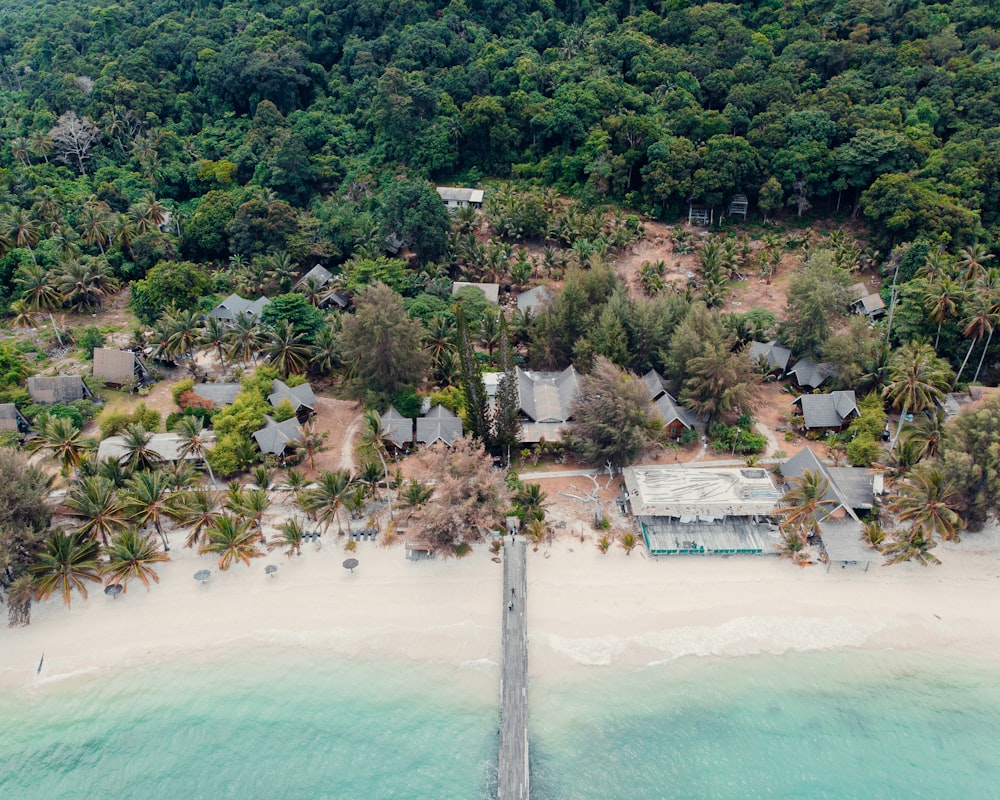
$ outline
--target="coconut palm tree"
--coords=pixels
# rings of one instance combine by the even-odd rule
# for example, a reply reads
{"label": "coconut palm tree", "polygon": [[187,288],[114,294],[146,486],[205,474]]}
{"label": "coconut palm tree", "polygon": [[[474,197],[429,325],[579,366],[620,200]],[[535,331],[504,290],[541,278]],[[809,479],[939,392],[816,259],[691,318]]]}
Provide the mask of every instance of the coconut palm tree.
{"label": "coconut palm tree", "polygon": [[34,580],[35,600],[46,600],[58,589],[68,607],[71,601],[71,593],[75,588],[86,600],[87,596],[86,582],[100,582],[99,563],[99,545],[96,541],[86,539],[80,534],[55,531],[47,540],[42,550],[37,554],[35,563],[28,569]]}
{"label": "coconut palm tree", "polygon": [[216,519],[213,525],[207,529],[207,541],[199,547],[199,554],[213,553],[219,556],[218,565],[221,570],[225,570],[240,560],[249,567],[251,559],[265,555],[259,547],[260,537],[248,521],[232,515],[222,515]]}
{"label": "coconut palm tree", "polygon": [[918,449],[918,460],[932,458],[937,455],[944,429],[946,418],[942,410],[929,410],[921,414],[914,424],[906,429],[902,435],[902,444],[911,443]]}
{"label": "coconut palm tree", "polygon": [[921,526],[917,525],[906,531],[900,533],[883,551],[890,557],[885,564],[889,565],[911,560],[915,560],[924,566],[931,564],[941,564],[940,560],[930,552],[938,543]]}
{"label": "coconut palm tree", "polygon": [[263,538],[261,531],[264,517],[270,505],[270,500],[266,489],[252,488],[242,492],[237,502],[228,508],[248,521],[259,537]]}
{"label": "coconut palm tree", "polygon": [[79,313],[90,313],[101,308],[105,297],[116,289],[118,284],[111,274],[110,269],[105,263],[88,260],[73,259],[62,264],[56,278],[56,285],[60,292],[64,305],[72,311]]}
{"label": "coconut palm tree", "polygon": [[298,263],[294,261],[289,253],[285,251],[281,251],[270,256],[267,262],[268,267],[267,275],[277,289],[280,294],[289,292],[295,277]]}
{"label": "coconut palm tree", "polygon": [[167,319],[166,324],[169,331],[166,342],[167,354],[172,357],[179,357],[190,358],[194,351],[203,340],[203,315],[197,310],[180,311],[173,308]]}
{"label": "coconut palm tree", "polygon": [[966,297],[965,288],[950,276],[942,276],[927,284],[923,299],[930,320],[937,323],[937,329],[934,344],[935,351],[938,346],[943,322],[952,317],[956,314],[959,306]]}
{"label": "coconut palm tree", "polygon": [[784,519],[782,527],[810,537],[819,532],[820,523],[829,515],[831,506],[835,505],[835,501],[826,497],[830,491],[830,482],[821,473],[807,470],[801,477],[787,479],[792,488],[784,495],[779,513]]}
{"label": "coconut palm tree", "polygon": [[962,278],[966,284],[971,284],[976,281],[985,269],[987,263],[994,258],[986,245],[978,242],[960,249],[958,264]]}
{"label": "coconut palm tree", "polygon": [[989,328],[986,342],[982,350],[972,382],[977,383],[983,365],[991,344],[992,338],[997,326],[1000,322],[1000,269],[989,269],[983,276],[981,280],[976,283],[974,291],[982,296],[984,305],[986,305],[992,315],[992,323]]}
{"label": "coconut palm tree", "polygon": [[248,364],[256,355],[263,345],[263,336],[255,317],[245,312],[241,312],[233,319],[230,329],[227,353],[231,361],[238,361],[244,365]]}
{"label": "coconut palm tree", "polygon": [[56,284],[56,272],[35,264],[22,267],[15,278],[15,283],[19,286],[22,298],[29,308],[35,311],[50,311],[59,307],[62,302],[62,296]]}
{"label": "coconut palm tree", "polygon": [[98,540],[106,546],[114,535],[127,526],[127,518],[122,500],[114,483],[106,478],[98,475],[86,477],[76,483],[69,489],[64,504],[70,511],[70,515],[83,521],[75,531],[88,538]]}
{"label": "coconut palm tree", "polygon": [[301,503],[303,510],[315,516],[317,520],[327,529],[332,521],[336,521],[338,525],[338,532],[342,534],[343,530],[338,512],[343,507],[352,488],[354,483],[349,472],[345,470],[322,471],[317,485],[302,492]]}
{"label": "coconut palm tree", "polygon": [[387,505],[390,520],[393,520],[393,511],[391,490],[386,457],[388,453],[388,442],[382,429],[381,418],[377,411],[369,408],[365,410],[359,440],[361,450],[366,453],[375,455],[381,464],[385,480]]}
{"label": "coconut palm tree", "polygon": [[37,265],[37,261],[32,247],[38,243],[40,236],[40,228],[37,222],[28,211],[16,207],[6,209],[0,216],[0,249],[15,248],[22,248],[28,251],[33,263]]}
{"label": "coconut palm tree", "polygon": [[380,494],[378,490],[378,485],[384,474],[381,465],[373,461],[365,461],[361,465],[356,476],[356,482],[364,487],[364,496],[370,496],[380,500]]}
{"label": "coconut palm tree", "polygon": [[781,538],[781,542],[778,546],[778,556],[790,558],[796,564],[800,565],[804,563],[809,559],[806,551],[807,543],[805,536],[798,530],[792,529],[782,529],[780,534]]}
{"label": "coconut palm tree", "polygon": [[278,534],[272,538],[268,544],[269,549],[285,548],[284,552],[289,558],[293,555],[301,555],[301,547],[305,530],[297,518],[291,518],[280,525]]}
{"label": "coconut palm tree", "polygon": [[122,434],[122,447],[123,451],[120,461],[124,469],[128,472],[148,471],[157,467],[162,461],[161,456],[150,446],[153,438],[153,433],[146,430],[142,423],[132,423],[127,426]]}
{"label": "coconut palm tree", "polygon": [[38,315],[36,310],[31,308],[27,301],[23,299],[19,299],[10,302],[8,306],[8,310],[11,316],[9,325],[13,329],[33,329],[37,327],[38,323]]}
{"label": "coconut palm tree", "polygon": [[299,438],[293,442],[293,446],[297,454],[307,458],[311,469],[315,469],[315,464],[314,459],[316,454],[324,449],[324,444],[329,434],[326,432],[317,431],[311,422],[307,422],[301,426],[301,434]]}
{"label": "coconut palm tree", "polygon": [[125,592],[130,578],[138,578],[148,589],[151,581],[158,583],[159,577],[153,565],[169,561],[167,553],[159,550],[151,534],[144,534],[133,528],[129,528],[117,534],[109,545],[104,548],[104,554],[108,560],[104,570],[107,585],[121,583]]}
{"label": "coconut palm tree", "polygon": [[339,318],[334,317],[314,336],[310,357],[310,368],[316,374],[324,376],[333,374],[341,366],[339,336]]}
{"label": "coconut palm tree", "polygon": [[541,518],[544,519],[544,506],[547,500],[547,495],[542,490],[539,484],[529,484],[522,485],[520,489],[515,493],[513,500],[515,505],[523,509],[526,515],[534,514],[536,512],[541,512]]}
{"label": "coconut palm tree", "polygon": [[889,382],[882,392],[883,397],[891,402],[894,408],[900,409],[900,421],[890,449],[894,450],[906,416],[909,412],[918,413],[932,406],[942,399],[950,384],[951,370],[947,362],[937,357],[936,353],[929,343],[911,342],[898,349],[892,357],[890,364]]}
{"label": "coconut palm tree", "polygon": [[156,229],[166,221],[169,210],[161,201],[157,200],[153,192],[147,192],[140,200],[129,208],[129,213],[139,234],[145,234]]}
{"label": "coconut palm tree", "polygon": [[619,543],[625,551],[626,555],[630,555],[633,549],[639,544],[639,540],[635,533],[631,531],[627,531],[621,535]]}
{"label": "coconut palm tree", "polygon": [[189,549],[206,540],[205,532],[223,512],[217,492],[194,489],[177,494],[172,497],[168,513],[179,526],[190,529],[183,545]]}
{"label": "coconut palm tree", "polygon": [[206,458],[208,447],[211,439],[204,428],[204,422],[201,418],[188,415],[184,415],[176,421],[170,429],[180,437],[178,453],[184,459],[189,455],[198,461],[203,462],[208,470],[212,487],[216,487],[216,480],[210,464]]}
{"label": "coconut palm tree", "polygon": [[106,258],[106,246],[111,240],[113,232],[112,216],[111,211],[107,204],[102,201],[88,201],[77,216],[77,222],[80,227],[83,239],[88,244],[92,246],[96,245],[100,251],[102,256]]}
{"label": "coconut palm tree", "polygon": [[418,508],[431,499],[433,495],[434,491],[433,487],[425,485],[414,479],[410,479],[403,488],[400,494],[400,498],[407,507],[414,509]]}
{"label": "coconut palm tree", "polygon": [[222,367],[226,367],[226,349],[229,336],[229,330],[225,323],[217,317],[209,316],[204,318],[198,344],[214,350]]}
{"label": "coconut palm tree", "polygon": [[172,501],[169,479],[165,473],[158,471],[141,471],[132,475],[126,483],[126,492],[124,500],[125,511],[131,520],[140,526],[153,525],[162,540],[164,551],[169,551],[169,542],[162,526],[164,518],[170,517],[174,512],[173,504],[178,501]]}
{"label": "coconut palm tree", "polygon": [[266,335],[266,350],[271,363],[282,377],[286,377],[291,374],[302,374],[309,365],[311,350],[304,334],[296,332],[287,320],[279,319]]}
{"label": "coconut palm tree", "polygon": [[965,523],[954,507],[958,500],[958,491],[953,481],[938,467],[928,464],[918,464],[900,485],[898,493],[892,497],[888,508],[902,521],[924,530],[928,536],[935,536],[943,541],[958,540],[960,531],[965,527]]}
{"label": "coconut palm tree", "polygon": [[45,452],[60,463],[62,474],[67,475],[70,469],[79,468],[86,454],[94,448],[94,441],[83,436],[80,430],[68,418],[47,416],[42,418],[37,430],[37,436],[29,443],[29,449],[33,452]]}

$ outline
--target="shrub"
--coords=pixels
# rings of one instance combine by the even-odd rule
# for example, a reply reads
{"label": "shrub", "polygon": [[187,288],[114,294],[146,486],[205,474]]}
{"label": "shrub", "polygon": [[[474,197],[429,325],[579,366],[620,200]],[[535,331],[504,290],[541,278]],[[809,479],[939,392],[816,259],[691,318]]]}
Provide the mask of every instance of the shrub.
{"label": "shrub", "polygon": [[98,418],[98,424],[101,434],[102,439],[121,434],[132,421],[128,412],[119,406],[109,406],[102,411]]}
{"label": "shrub", "polygon": [[77,343],[84,352],[85,356],[88,360],[93,360],[94,349],[102,347],[105,343],[105,338],[96,327],[90,326],[75,336]]}
{"label": "shrub", "polygon": [[290,401],[286,398],[279,402],[278,406],[275,407],[271,415],[277,422],[281,422],[290,419],[295,416],[295,411]]}
{"label": "shrub", "polygon": [[697,429],[691,428],[686,428],[680,433],[679,442],[682,446],[689,446],[698,442],[699,436]]}
{"label": "shrub", "polygon": [[191,389],[183,392],[178,396],[177,401],[178,405],[185,414],[189,408],[198,409],[203,409],[209,413],[214,409],[214,405],[213,401],[195,394]]}
{"label": "shrub", "polygon": [[76,428],[82,429],[89,416],[85,414],[83,410],[77,407],[76,403],[81,401],[75,401],[71,404],[56,404],[48,407],[47,412],[48,416],[56,418],[65,418],[70,420]]}
{"label": "shrub", "polygon": [[160,430],[160,426],[162,419],[160,412],[149,408],[141,401],[132,413],[132,422],[141,425],[149,432],[156,432]]}
{"label": "shrub", "polygon": [[174,402],[179,406],[181,406],[180,398],[184,393],[193,391],[194,381],[192,378],[186,378],[173,385],[171,392]]}
{"label": "shrub", "polygon": [[867,434],[861,434],[847,445],[846,452],[848,460],[853,467],[868,467],[882,456],[882,447],[879,441]]}

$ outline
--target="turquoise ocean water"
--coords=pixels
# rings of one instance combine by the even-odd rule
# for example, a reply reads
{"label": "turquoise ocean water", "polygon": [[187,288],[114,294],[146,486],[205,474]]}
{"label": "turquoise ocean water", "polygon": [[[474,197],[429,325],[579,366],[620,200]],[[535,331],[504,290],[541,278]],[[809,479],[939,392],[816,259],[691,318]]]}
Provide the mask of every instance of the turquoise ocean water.
{"label": "turquoise ocean water", "polygon": [[[314,651],[290,650],[195,660],[89,675],[0,694],[0,798],[15,800],[90,798],[487,798],[494,792],[497,677],[496,667],[344,662]],[[537,679],[531,683],[532,797],[538,800],[565,798],[956,798],[1000,798],[1000,667],[908,653],[846,651],[721,659],[685,659],[637,670],[599,669]]]}

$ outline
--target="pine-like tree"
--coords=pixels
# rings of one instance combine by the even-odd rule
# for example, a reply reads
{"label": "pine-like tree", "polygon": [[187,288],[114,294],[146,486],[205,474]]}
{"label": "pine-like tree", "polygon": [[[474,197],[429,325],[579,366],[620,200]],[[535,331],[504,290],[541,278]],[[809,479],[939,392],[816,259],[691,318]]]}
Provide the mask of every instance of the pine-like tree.
{"label": "pine-like tree", "polygon": [[505,315],[500,313],[499,343],[502,374],[499,380],[495,399],[494,416],[494,449],[505,453],[509,459],[510,448],[517,446],[520,437],[519,398],[517,378]]}
{"label": "pine-like tree", "polygon": [[458,302],[456,312],[459,341],[459,352],[461,368],[461,387],[464,394],[468,428],[471,436],[483,442],[485,446],[490,447],[492,439],[488,401],[480,369],[475,359],[462,304]]}

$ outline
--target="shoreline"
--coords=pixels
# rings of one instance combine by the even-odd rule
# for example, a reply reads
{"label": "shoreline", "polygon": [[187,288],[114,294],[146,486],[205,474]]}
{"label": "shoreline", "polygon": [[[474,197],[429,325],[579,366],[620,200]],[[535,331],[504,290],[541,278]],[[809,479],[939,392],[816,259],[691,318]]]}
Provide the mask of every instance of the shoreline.
{"label": "shoreline", "polygon": [[[1000,586],[1000,529],[991,527],[957,545],[941,545],[936,552],[944,563],[930,568],[910,563],[869,569],[798,568],[777,557],[651,558],[638,550],[627,556],[618,548],[602,556],[592,542],[565,537],[528,554],[529,677],[569,679],[601,669],[637,669],[687,657],[727,657],[843,649],[898,650],[956,654],[1000,664],[1000,633],[993,611]],[[346,555],[337,536],[328,536],[319,551],[312,545],[292,560],[276,553],[220,574],[216,569],[205,585],[192,579],[195,571],[215,563],[177,545],[149,592],[138,582],[117,600],[104,596],[98,584],[86,602],[77,596],[69,610],[57,599],[34,605],[31,625],[21,629],[0,628],[0,689],[40,687],[135,666],[252,653],[276,647],[329,652],[332,657],[356,660],[442,663],[461,668],[495,668],[499,661],[502,569],[484,546],[462,559],[407,562],[402,547],[360,543],[355,554],[361,564],[353,574],[340,566]],[[264,575],[265,564],[278,564],[276,577]],[[46,658],[40,678],[35,672],[42,652]]]}

